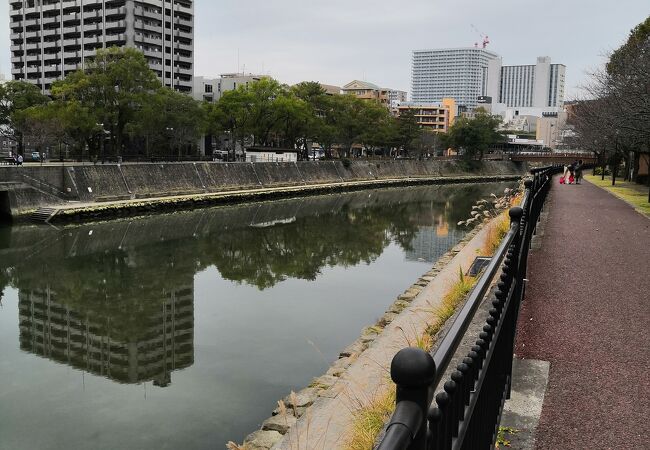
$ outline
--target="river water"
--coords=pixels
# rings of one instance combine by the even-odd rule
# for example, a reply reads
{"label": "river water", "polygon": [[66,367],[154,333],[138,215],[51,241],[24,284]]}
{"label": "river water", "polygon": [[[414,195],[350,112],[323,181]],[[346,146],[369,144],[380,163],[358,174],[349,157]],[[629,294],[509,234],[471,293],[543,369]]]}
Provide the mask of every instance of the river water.
{"label": "river water", "polygon": [[476,200],[504,190],[504,183],[387,189],[215,208],[61,228],[45,226],[15,226],[0,229],[0,412],[0,449],[223,449],[227,440],[240,441],[270,415],[278,400],[323,373],[346,345],[356,339],[363,327],[373,324],[400,293],[465,235],[455,224],[466,217]]}

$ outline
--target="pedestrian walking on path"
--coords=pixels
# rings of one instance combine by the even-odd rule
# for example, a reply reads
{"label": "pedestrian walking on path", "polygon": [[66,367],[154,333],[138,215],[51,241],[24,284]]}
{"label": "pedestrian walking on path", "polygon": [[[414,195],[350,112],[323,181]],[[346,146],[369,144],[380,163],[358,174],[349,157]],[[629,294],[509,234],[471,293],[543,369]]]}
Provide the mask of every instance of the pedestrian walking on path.
{"label": "pedestrian walking on path", "polygon": [[516,353],[518,358],[550,361],[549,381],[537,433],[537,449],[650,449],[650,422],[647,417],[650,405],[650,278],[648,271],[650,256],[650,220],[611,194],[589,183],[584,183],[581,189],[562,189],[555,180],[547,208],[549,212],[540,249],[533,251],[530,257],[526,293],[519,320]]}

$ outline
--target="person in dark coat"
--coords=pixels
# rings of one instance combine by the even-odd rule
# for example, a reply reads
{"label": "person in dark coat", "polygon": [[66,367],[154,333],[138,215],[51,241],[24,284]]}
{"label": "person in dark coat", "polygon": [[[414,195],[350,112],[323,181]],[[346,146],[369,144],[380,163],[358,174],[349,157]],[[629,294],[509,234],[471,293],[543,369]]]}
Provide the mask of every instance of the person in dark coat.
{"label": "person in dark coat", "polygon": [[575,184],[580,184],[580,180],[582,179],[582,169],[583,161],[579,160],[576,164],[574,168],[575,176]]}

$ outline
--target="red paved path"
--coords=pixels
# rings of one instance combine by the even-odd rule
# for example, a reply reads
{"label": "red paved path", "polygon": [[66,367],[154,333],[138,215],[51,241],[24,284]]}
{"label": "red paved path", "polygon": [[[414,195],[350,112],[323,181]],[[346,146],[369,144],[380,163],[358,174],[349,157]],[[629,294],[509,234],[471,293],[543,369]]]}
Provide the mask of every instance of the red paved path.
{"label": "red paved path", "polygon": [[541,249],[532,251],[529,262],[529,283],[520,316],[516,352],[518,357],[550,361],[550,376],[537,436],[537,449],[650,449],[650,220],[607,192],[586,182],[581,185],[561,186],[556,177],[549,203],[550,207]]}

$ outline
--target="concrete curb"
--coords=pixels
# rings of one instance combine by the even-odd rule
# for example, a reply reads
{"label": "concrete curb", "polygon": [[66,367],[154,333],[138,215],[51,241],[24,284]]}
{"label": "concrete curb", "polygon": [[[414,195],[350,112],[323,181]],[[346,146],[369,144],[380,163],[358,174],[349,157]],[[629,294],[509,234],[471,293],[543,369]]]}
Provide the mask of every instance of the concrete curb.
{"label": "concrete curb", "polygon": [[[57,210],[49,221],[53,223],[85,222],[111,219],[117,217],[149,214],[163,211],[191,209],[252,201],[296,197],[375,188],[436,184],[480,183],[516,180],[520,179],[522,175],[491,175],[489,176],[416,177],[318,184],[242,190],[211,193],[199,193],[151,198],[122,200],[88,203],[71,202],[64,205],[53,206]],[[36,211],[29,210],[15,216],[15,219],[26,219]]]}
{"label": "concrete curb", "polygon": [[508,428],[503,432],[504,436],[510,443],[511,450],[533,450],[535,446],[535,432],[541,416],[543,403],[550,372],[550,363],[546,361],[518,359],[513,359],[513,379],[510,399],[506,401],[500,424],[501,428]]}

